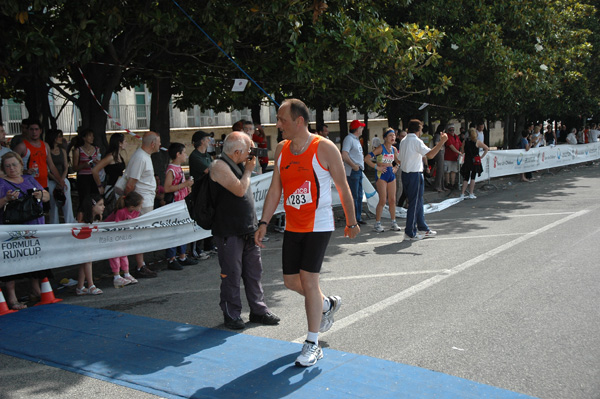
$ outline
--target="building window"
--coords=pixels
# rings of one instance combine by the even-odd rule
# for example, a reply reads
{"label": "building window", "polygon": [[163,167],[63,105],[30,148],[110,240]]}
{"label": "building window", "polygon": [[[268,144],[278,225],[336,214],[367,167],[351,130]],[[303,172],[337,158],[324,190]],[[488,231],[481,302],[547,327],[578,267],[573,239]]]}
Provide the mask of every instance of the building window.
{"label": "building window", "polygon": [[147,98],[148,94],[145,85],[135,86],[136,112],[136,125],[138,129],[146,129],[149,127],[148,114],[149,114],[148,109]]}

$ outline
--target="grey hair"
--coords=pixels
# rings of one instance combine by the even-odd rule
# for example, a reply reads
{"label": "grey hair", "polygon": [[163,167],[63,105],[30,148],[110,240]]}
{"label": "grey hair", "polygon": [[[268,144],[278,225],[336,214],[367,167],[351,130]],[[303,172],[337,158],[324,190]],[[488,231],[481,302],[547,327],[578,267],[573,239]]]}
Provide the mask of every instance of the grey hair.
{"label": "grey hair", "polygon": [[145,146],[149,146],[153,143],[160,137],[157,133],[153,132],[149,132],[144,135],[142,139],[142,145]]}
{"label": "grey hair", "polygon": [[248,136],[244,133],[236,132],[232,132],[226,137],[223,143],[223,152],[227,154],[232,154],[236,151],[244,151],[248,143]]}

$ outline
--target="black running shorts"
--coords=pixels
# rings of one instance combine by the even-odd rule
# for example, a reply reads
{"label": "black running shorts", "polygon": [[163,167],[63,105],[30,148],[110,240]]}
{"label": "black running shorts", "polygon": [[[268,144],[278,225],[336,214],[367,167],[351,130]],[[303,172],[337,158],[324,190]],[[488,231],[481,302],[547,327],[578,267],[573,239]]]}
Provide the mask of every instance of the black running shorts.
{"label": "black running shorts", "polygon": [[300,233],[285,231],[282,252],[283,274],[290,275],[295,274],[299,274],[300,270],[313,273],[319,273],[321,268],[324,257],[332,232],[320,232]]}

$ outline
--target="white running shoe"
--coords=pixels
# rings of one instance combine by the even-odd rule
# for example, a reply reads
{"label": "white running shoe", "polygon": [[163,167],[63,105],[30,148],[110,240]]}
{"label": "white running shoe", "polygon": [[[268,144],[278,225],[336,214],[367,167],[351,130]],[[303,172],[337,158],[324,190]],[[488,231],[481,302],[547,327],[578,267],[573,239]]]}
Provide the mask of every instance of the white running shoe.
{"label": "white running shoe", "polygon": [[300,355],[296,358],[295,365],[297,366],[306,367],[313,366],[319,360],[323,357],[323,353],[321,348],[316,344],[312,342],[305,341]]}
{"label": "white running shoe", "polygon": [[381,224],[381,222],[376,222],[373,229],[376,232],[380,233],[385,231]]}
{"label": "white running shoe", "polygon": [[459,199],[464,200],[466,198],[464,194],[461,194],[459,198]]}
{"label": "white running shoe", "polygon": [[470,193],[468,197],[470,199],[476,199],[477,197],[472,193]]}
{"label": "white running shoe", "polygon": [[334,319],[333,316],[339,309],[341,307],[342,301],[341,297],[337,296],[330,296],[328,297],[330,304],[330,309],[322,314],[322,318],[319,330],[322,333],[328,331],[334,323]]}
{"label": "white running shoe", "polygon": [[438,232],[431,230],[428,231],[419,231],[418,234],[419,235],[423,236],[423,238],[431,238],[436,236]]}
{"label": "white running shoe", "polygon": [[408,236],[405,232],[404,236],[404,240],[407,241],[416,241],[421,240],[425,237],[423,235],[418,233],[413,237]]}
{"label": "white running shoe", "polygon": [[402,230],[400,226],[399,227],[397,223],[394,219],[394,221],[392,221],[391,228],[392,231],[400,231]]}
{"label": "white running shoe", "polygon": [[116,288],[123,288],[124,286],[129,284],[132,283],[131,281],[123,277],[119,276],[116,276],[113,281],[115,289]]}

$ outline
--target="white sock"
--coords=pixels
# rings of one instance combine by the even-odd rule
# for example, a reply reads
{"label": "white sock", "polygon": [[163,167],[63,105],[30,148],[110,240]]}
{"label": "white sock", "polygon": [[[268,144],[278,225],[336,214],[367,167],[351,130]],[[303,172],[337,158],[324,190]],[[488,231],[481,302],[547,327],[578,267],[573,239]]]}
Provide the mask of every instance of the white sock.
{"label": "white sock", "polygon": [[318,345],[318,337],[319,333],[318,332],[314,333],[309,331],[307,335],[307,341],[313,342]]}
{"label": "white sock", "polygon": [[114,280],[119,279],[117,278],[122,277],[118,274],[116,275],[114,275]]}
{"label": "white sock", "polygon": [[327,312],[331,307],[330,301],[329,301],[328,297],[324,297],[323,302],[323,313]]}
{"label": "white sock", "polygon": [[124,277],[131,277],[130,273],[127,271],[128,272],[124,272]]}

